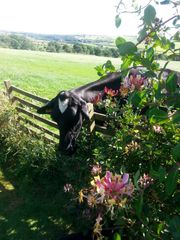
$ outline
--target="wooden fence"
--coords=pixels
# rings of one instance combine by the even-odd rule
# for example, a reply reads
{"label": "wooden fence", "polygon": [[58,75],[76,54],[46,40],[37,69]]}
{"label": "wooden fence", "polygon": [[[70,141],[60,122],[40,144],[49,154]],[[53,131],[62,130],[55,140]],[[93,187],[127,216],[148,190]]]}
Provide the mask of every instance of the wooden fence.
{"label": "wooden fence", "polygon": [[[12,83],[8,80],[7,79],[4,83],[6,89],[6,93],[9,99],[12,103],[12,104],[16,104],[16,108],[19,113],[19,120],[22,121],[25,126],[32,131],[37,131],[37,130],[41,131],[46,134],[46,138],[48,138],[48,139],[56,142],[59,137],[59,132],[57,124],[53,121],[47,118],[47,116],[43,115],[43,116],[36,113],[37,109],[43,104],[47,103],[50,100],[38,96],[23,90],[11,84]],[[108,117],[106,115],[99,113],[95,112],[92,104],[88,103],[89,114],[90,116],[90,121],[87,126],[90,133],[97,131],[105,135],[110,136],[113,134],[112,131],[107,128],[104,123],[108,121]],[[97,121],[103,123],[99,125],[96,123]]]}

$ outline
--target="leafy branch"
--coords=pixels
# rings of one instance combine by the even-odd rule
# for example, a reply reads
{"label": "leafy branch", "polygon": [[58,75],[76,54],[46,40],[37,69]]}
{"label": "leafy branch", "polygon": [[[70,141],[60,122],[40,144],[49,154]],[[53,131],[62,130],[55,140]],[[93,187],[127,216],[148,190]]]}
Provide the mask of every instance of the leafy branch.
{"label": "leafy branch", "polygon": [[140,44],[148,37],[154,32],[158,31],[160,28],[170,21],[176,18],[179,18],[180,16],[178,15],[176,15],[168,19],[162,23],[161,23],[158,25],[152,28],[150,32],[148,33],[140,40],[138,42],[136,45],[137,46]]}

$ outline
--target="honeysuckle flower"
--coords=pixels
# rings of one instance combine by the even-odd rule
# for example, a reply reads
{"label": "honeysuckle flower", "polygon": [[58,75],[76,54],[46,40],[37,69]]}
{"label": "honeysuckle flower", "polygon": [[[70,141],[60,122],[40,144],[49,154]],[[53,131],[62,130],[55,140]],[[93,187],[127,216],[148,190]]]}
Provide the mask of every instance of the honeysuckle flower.
{"label": "honeysuckle flower", "polygon": [[145,78],[140,75],[131,75],[130,78],[130,88],[134,90],[135,89],[140,90],[143,84],[144,84]]}
{"label": "honeysuckle flower", "polygon": [[140,148],[140,145],[135,141],[131,141],[130,143],[126,145],[125,150],[126,153],[132,152]]}
{"label": "honeysuckle flower", "polygon": [[134,185],[130,182],[129,181],[129,174],[126,173],[121,176],[122,175],[114,175],[109,171],[107,171],[104,177],[100,179],[99,177],[95,178],[93,184],[93,185],[96,189],[97,193],[101,195],[101,201],[108,200],[106,201],[113,203],[114,205],[117,201],[118,202],[123,199],[124,196],[131,196],[134,190]]}
{"label": "honeysuckle flower", "polygon": [[94,207],[95,206],[97,202],[95,197],[91,194],[88,194],[87,198],[87,202],[90,207]]}
{"label": "honeysuckle flower", "polygon": [[122,96],[124,95],[125,97],[128,93],[128,90],[133,91],[136,89],[139,90],[144,86],[147,86],[148,84],[148,80],[146,78],[141,75],[132,74],[132,75],[128,76],[130,77],[125,77],[122,83],[122,86],[120,88],[120,92]]}
{"label": "honeysuckle flower", "polygon": [[79,203],[82,203],[84,201],[84,197],[86,197],[83,192],[83,190],[80,190],[79,195]]}
{"label": "honeysuckle flower", "polygon": [[153,128],[154,132],[157,133],[162,133],[163,131],[162,127],[158,125],[154,125]]}
{"label": "honeysuckle flower", "polygon": [[108,89],[110,88],[105,87],[104,90],[104,92],[108,95],[112,97],[117,96],[119,92],[118,90]]}
{"label": "honeysuckle flower", "polygon": [[123,81],[123,87],[125,88],[129,88],[131,84],[130,82],[130,78],[129,77],[125,77]]}
{"label": "honeysuckle flower", "polygon": [[64,192],[69,192],[73,190],[73,188],[71,184],[67,183],[64,185]]}
{"label": "honeysuckle flower", "polygon": [[121,96],[124,97],[126,97],[128,95],[129,91],[128,87],[122,86],[121,86],[119,91]]}
{"label": "honeysuckle flower", "polygon": [[102,170],[101,166],[98,164],[94,165],[93,166],[91,172],[92,175],[97,175],[101,174]]}
{"label": "honeysuckle flower", "polygon": [[103,237],[101,233],[102,231],[102,224],[99,223],[103,220],[100,214],[99,214],[97,218],[96,217],[96,221],[93,228],[93,237],[96,239],[102,239],[102,237]]}
{"label": "honeysuckle flower", "polygon": [[138,182],[139,182],[140,187],[145,189],[145,188],[149,187],[149,185],[153,184],[154,180],[155,179],[151,178],[148,174],[143,174],[143,176],[141,176]]}
{"label": "honeysuckle flower", "polygon": [[102,95],[100,92],[98,95],[93,98],[92,98],[90,102],[94,104],[96,104],[102,101]]}

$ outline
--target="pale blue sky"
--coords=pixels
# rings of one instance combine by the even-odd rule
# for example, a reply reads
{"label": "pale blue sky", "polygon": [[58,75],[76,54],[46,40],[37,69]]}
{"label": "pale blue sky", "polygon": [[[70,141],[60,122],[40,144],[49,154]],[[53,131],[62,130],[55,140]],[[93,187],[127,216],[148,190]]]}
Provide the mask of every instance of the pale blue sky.
{"label": "pale blue sky", "polygon": [[[118,29],[115,26],[114,20],[116,13],[116,9],[115,7],[119,1],[117,0],[0,0],[0,30],[30,32],[56,34],[87,34],[108,35],[112,35],[116,36],[121,35],[136,35],[138,23],[137,18],[132,14],[123,16],[122,26]],[[167,19],[166,15],[169,14],[170,8],[166,7],[160,11],[161,15],[164,15],[166,20]],[[130,0],[126,0],[127,3]]]}

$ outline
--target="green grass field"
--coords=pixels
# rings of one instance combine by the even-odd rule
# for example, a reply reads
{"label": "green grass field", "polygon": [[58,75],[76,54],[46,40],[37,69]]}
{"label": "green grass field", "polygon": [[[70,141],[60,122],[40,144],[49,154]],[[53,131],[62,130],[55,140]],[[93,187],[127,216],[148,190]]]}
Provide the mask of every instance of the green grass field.
{"label": "green grass field", "polygon": [[[98,76],[95,69],[94,69],[97,65],[105,63],[109,58],[86,55],[75,54],[59,53],[58,54],[54,53],[40,52],[20,50],[8,49],[4,49],[0,48],[0,88],[4,87],[3,86],[3,80],[10,79],[13,85],[15,85],[44,97],[50,98],[54,96],[58,91],[62,90],[71,89],[81,85],[98,79]],[[171,62],[168,67],[180,72],[180,62]],[[116,59],[112,58],[114,59],[110,59],[114,65],[118,68],[120,64],[120,59]],[[161,65],[163,65],[163,61],[160,61]]]}
{"label": "green grass field", "polygon": [[[39,52],[7,49],[0,49],[0,74],[1,88],[5,79],[10,79],[13,85],[18,86],[28,91],[31,91],[43,97],[51,97],[55,95],[59,90],[64,90],[73,88],[94,80],[98,79],[97,72],[96,74],[95,66],[105,63],[108,59],[104,57],[99,57],[93,56],[72,54]],[[117,59],[112,59],[113,63],[118,64],[119,60]]]}

